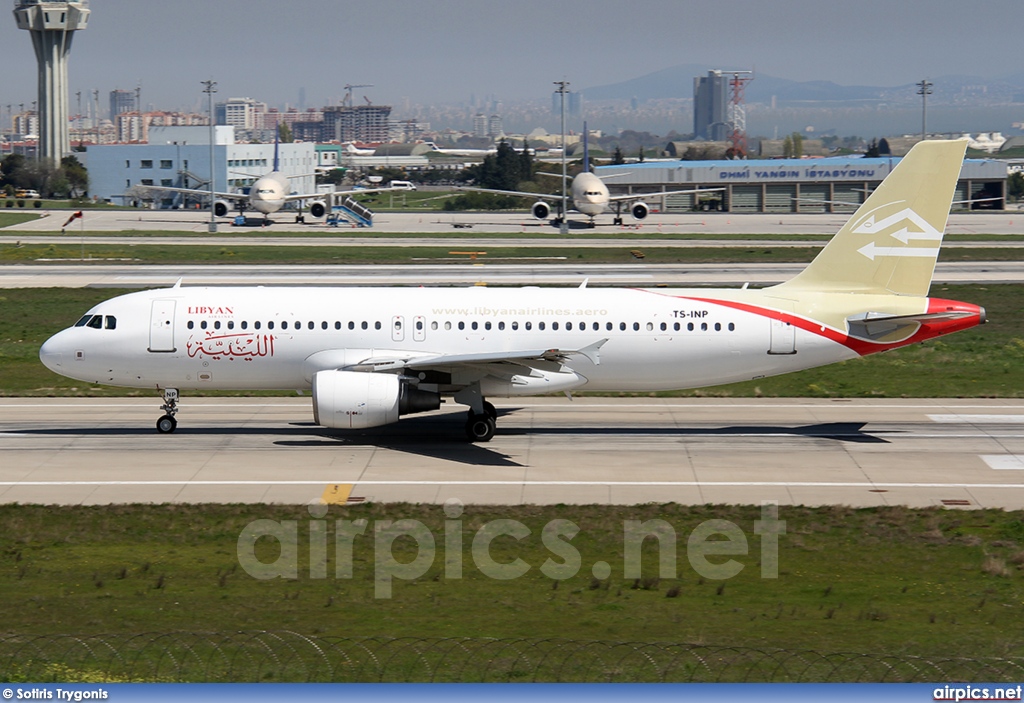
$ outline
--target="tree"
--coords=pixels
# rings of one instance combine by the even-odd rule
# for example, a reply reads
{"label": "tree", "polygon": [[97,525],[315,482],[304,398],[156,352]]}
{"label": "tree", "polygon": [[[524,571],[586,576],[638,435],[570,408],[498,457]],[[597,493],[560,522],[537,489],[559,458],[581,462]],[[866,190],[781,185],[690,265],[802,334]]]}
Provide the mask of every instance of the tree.
{"label": "tree", "polygon": [[292,132],[288,123],[284,122],[285,123],[279,123],[278,127],[279,141],[282,143],[292,143],[294,140]]}
{"label": "tree", "polygon": [[613,154],[612,161],[612,165],[621,165],[626,163],[625,158],[622,151],[620,146],[616,144],[615,150]]}
{"label": "tree", "polygon": [[792,137],[792,148],[793,152],[792,154],[793,158],[801,158],[803,155],[803,136],[798,132],[793,132]]}
{"label": "tree", "polygon": [[329,183],[333,185],[339,185],[344,182],[346,175],[346,170],[343,168],[336,168],[324,173],[317,174],[317,183]]}
{"label": "tree", "polygon": [[75,155],[69,155],[61,158],[61,176],[66,183],[69,196],[73,198],[78,198],[87,193],[89,183],[88,172]]}
{"label": "tree", "polygon": [[787,135],[783,141],[783,158],[789,159],[793,157],[794,153],[794,148],[792,139],[791,135]]}
{"label": "tree", "polygon": [[1009,197],[1018,201],[1024,198],[1024,173],[1018,171],[1013,173],[1009,177],[1007,187],[1007,192]]}
{"label": "tree", "polygon": [[885,138],[881,138],[878,143],[878,147],[879,155],[884,155],[891,156],[892,152],[890,146],[888,142]]}
{"label": "tree", "polygon": [[21,181],[24,169],[27,162],[23,154],[10,154],[0,162],[0,174],[2,182],[6,185],[11,185],[17,187],[22,185]]}
{"label": "tree", "polygon": [[876,158],[880,156],[880,151],[878,143],[876,139],[872,139],[868,146],[867,150],[865,152],[865,158]]}
{"label": "tree", "polygon": [[639,163],[643,163],[645,159],[643,148],[644,147],[640,147],[637,158],[638,162]]}

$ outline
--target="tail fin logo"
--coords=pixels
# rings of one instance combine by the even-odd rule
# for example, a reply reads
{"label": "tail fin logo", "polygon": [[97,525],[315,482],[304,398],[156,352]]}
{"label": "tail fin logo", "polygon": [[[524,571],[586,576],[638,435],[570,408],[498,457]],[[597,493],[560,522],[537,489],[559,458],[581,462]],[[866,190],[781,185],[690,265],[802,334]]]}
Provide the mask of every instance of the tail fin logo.
{"label": "tail fin logo", "polygon": [[[935,258],[938,254],[938,245],[944,235],[910,207],[905,207],[890,215],[883,217],[878,217],[879,211],[900,205],[904,200],[878,207],[852,226],[852,232],[858,234],[873,235],[873,240],[857,251],[872,261],[881,256],[894,257],[908,256],[912,257]],[[885,246],[880,238],[886,235],[902,243],[904,246],[895,247]],[[911,240],[935,243],[935,248],[929,247],[907,246]]]}

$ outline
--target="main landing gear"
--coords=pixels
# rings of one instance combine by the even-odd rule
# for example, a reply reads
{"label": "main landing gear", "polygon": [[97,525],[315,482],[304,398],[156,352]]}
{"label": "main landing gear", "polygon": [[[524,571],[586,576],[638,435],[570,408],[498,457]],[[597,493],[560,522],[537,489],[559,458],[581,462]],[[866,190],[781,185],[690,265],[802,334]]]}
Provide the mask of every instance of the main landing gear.
{"label": "main landing gear", "polygon": [[496,428],[497,413],[495,407],[489,402],[483,400],[483,413],[477,413],[473,409],[469,410],[465,428],[468,440],[471,442],[486,442],[491,440],[494,435]]}
{"label": "main landing gear", "polygon": [[160,407],[166,414],[160,417],[156,423],[156,428],[159,433],[173,433],[177,426],[177,422],[174,416],[178,411],[177,404],[179,397],[178,389],[168,388],[164,390],[163,398],[164,404]]}

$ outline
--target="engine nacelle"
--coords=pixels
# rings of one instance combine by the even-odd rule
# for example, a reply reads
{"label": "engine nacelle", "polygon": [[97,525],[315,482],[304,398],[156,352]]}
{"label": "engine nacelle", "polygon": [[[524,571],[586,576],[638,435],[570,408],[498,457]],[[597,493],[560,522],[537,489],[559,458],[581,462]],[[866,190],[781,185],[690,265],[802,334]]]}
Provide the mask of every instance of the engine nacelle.
{"label": "engine nacelle", "polygon": [[318,425],[339,429],[362,429],[380,426],[396,422],[400,415],[434,410],[440,407],[440,394],[421,390],[404,382],[395,374],[329,370],[317,372],[313,377],[312,386],[314,420]]}
{"label": "engine nacelle", "polygon": [[223,217],[227,216],[230,210],[230,204],[225,201],[221,200],[217,200],[214,204],[214,214],[218,217]]}
{"label": "engine nacelle", "polygon": [[545,201],[537,201],[531,208],[532,216],[542,220],[547,219],[550,214],[551,210],[550,206]]}
{"label": "engine nacelle", "polygon": [[321,201],[314,201],[309,204],[309,211],[311,216],[315,218],[322,218],[326,213],[326,204]]}
{"label": "engine nacelle", "polygon": [[639,220],[643,220],[649,215],[650,209],[646,203],[642,201],[638,201],[631,205],[631,214],[634,219]]}

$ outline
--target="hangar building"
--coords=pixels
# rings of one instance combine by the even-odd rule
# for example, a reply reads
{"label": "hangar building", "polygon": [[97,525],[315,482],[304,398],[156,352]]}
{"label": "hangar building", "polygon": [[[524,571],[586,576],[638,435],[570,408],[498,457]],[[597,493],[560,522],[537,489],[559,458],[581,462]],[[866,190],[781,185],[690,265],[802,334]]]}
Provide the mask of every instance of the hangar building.
{"label": "hangar building", "polygon": [[[851,212],[891,172],[900,158],[829,157],[816,159],[689,161],[659,161],[599,167],[594,171],[607,182],[612,193],[651,194],[648,201],[663,212],[680,212],[697,210],[720,210],[737,213],[818,213]],[[1007,167],[1002,161],[969,159],[964,162],[954,198],[959,203],[953,209],[1004,209],[1007,190]],[[712,194],[655,197],[657,192],[701,187],[725,189]]]}

